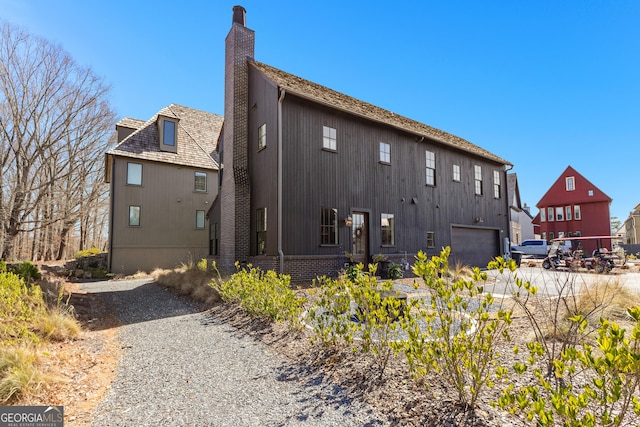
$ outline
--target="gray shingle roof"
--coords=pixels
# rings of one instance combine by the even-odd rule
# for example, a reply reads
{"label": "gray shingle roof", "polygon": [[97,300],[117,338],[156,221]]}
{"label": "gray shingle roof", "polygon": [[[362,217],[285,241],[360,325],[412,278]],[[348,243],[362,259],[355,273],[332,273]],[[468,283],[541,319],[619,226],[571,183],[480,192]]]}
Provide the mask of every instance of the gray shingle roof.
{"label": "gray shingle roof", "polygon": [[133,129],[139,129],[144,125],[145,121],[143,120],[125,117],[116,124],[116,126],[118,126]]}
{"label": "gray shingle roof", "polygon": [[373,105],[346,95],[262,63],[255,61],[250,61],[251,65],[270,79],[280,87],[299,96],[363,117],[395,127],[414,134],[435,140],[447,145],[505,165],[511,165],[511,163],[457,136],[407,118]]}
{"label": "gray shingle roof", "polygon": [[[146,122],[134,119],[123,119],[117,125],[137,129],[114,148],[108,151],[108,154],[152,161],[188,166],[205,169],[218,169],[215,151],[222,127],[224,117],[175,104],[171,104],[161,110]],[[156,122],[159,115],[179,119],[178,126],[178,134],[177,153],[166,152],[160,151],[158,128]]]}

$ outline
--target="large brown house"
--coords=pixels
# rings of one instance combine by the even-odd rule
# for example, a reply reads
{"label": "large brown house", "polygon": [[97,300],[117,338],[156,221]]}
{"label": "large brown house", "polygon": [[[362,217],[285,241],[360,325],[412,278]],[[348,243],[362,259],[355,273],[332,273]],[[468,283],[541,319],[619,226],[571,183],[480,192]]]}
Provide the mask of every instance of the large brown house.
{"label": "large brown house", "polygon": [[342,268],[348,252],[356,260],[369,261],[373,255],[381,253],[396,261],[409,260],[421,249],[434,254],[449,244],[454,258],[466,264],[484,266],[491,258],[503,253],[509,237],[509,208],[506,189],[509,162],[461,138],[348,96],[254,60],[254,32],[245,26],[245,9],[237,5],[233,10],[232,26],[226,40],[225,97],[225,122],[220,146],[221,188],[209,214],[212,255],[225,267],[239,261],[291,274],[295,280],[312,278],[319,274],[333,274]]}
{"label": "large brown house", "polygon": [[[611,232],[609,207],[612,199],[572,167],[568,166],[535,206],[540,210],[538,214],[534,219],[534,223],[540,225],[541,238],[549,240],[557,238],[601,236],[610,236]],[[599,243],[595,240],[580,241],[584,249],[588,252],[594,251]],[[613,249],[611,239],[605,239],[600,243],[609,249]]]}
{"label": "large brown house", "polygon": [[131,274],[140,271],[150,271],[157,267],[170,268],[187,261],[196,261],[209,253],[209,241],[206,215],[218,190],[218,166],[215,149],[222,127],[223,117],[174,104],[162,109],[148,121],[125,118],[117,124],[118,145],[106,154],[106,181],[110,183],[111,203],[108,268],[115,273]]}

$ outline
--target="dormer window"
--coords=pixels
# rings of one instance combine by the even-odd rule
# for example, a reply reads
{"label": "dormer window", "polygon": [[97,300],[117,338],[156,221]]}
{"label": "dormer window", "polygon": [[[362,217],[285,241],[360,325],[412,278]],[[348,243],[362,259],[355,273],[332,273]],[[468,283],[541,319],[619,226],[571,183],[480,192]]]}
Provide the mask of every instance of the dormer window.
{"label": "dormer window", "polygon": [[166,151],[176,153],[177,151],[177,127],[178,122],[177,119],[170,118],[162,116],[158,116],[158,127],[159,133],[160,151]]}

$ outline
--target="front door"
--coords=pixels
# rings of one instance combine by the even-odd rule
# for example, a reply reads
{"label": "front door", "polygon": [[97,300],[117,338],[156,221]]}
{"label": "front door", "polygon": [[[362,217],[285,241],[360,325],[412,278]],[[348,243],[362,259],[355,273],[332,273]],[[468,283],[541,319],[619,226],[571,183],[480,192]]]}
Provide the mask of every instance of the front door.
{"label": "front door", "polygon": [[352,212],[352,249],[353,259],[355,262],[362,263],[367,267],[369,260],[368,222],[368,214],[363,212]]}

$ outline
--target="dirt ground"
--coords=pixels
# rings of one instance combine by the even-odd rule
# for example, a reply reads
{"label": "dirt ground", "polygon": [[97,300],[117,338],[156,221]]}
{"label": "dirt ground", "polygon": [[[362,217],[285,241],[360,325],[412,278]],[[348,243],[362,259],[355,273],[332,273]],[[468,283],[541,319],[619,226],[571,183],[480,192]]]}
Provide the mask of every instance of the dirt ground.
{"label": "dirt ground", "polygon": [[54,379],[50,384],[41,388],[33,395],[14,403],[16,405],[64,405],[66,426],[86,426],[90,425],[92,411],[105,395],[116,372],[120,355],[120,348],[117,337],[118,331],[118,321],[107,313],[98,296],[81,292],[75,283],[66,283],[65,287],[71,296],[69,302],[74,308],[77,317],[83,328],[83,332],[75,339],[62,342],[49,343],[41,349],[41,358],[46,370]]}

